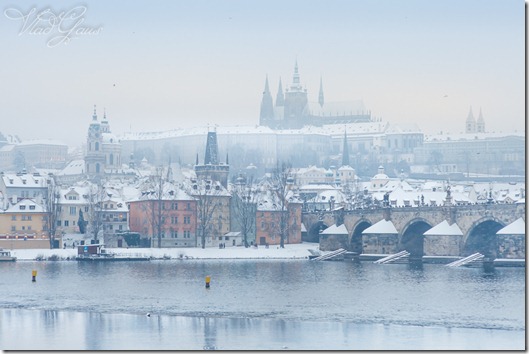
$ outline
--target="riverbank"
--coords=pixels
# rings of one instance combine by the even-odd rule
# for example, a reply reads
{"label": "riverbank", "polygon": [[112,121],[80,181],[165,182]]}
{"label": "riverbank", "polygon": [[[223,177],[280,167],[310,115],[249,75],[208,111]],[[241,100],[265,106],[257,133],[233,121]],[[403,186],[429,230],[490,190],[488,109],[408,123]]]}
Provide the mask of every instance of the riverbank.
{"label": "riverbank", "polygon": [[[310,254],[309,250],[318,250],[320,244],[316,243],[304,243],[298,244],[286,244],[285,249],[275,245],[268,248],[263,246],[246,248],[244,247],[227,247],[222,249],[214,248],[112,248],[106,248],[107,252],[122,255],[149,257],[156,259],[265,259],[307,259]],[[18,261],[51,260],[68,260],[75,259],[77,253],[77,249],[19,249],[11,250],[11,254],[16,257]]]}

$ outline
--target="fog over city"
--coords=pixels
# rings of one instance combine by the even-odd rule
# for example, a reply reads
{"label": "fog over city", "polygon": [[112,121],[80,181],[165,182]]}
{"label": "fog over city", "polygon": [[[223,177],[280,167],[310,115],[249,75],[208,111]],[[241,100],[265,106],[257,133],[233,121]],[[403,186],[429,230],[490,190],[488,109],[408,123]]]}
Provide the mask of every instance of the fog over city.
{"label": "fog over city", "polygon": [[156,131],[207,125],[257,125],[266,75],[274,98],[281,77],[283,88],[291,83],[296,60],[299,66],[300,84],[307,89],[309,101],[317,101],[321,78],[326,98],[335,102],[362,100],[371,117],[393,123],[416,123],[425,134],[463,132],[470,106],[477,117],[481,108],[489,132],[524,131],[524,40],[524,3],[520,1],[337,1],[200,1],[114,2],[88,2],[78,16],[82,23],[68,22],[67,28],[78,27],[67,35],[56,26],[46,33],[45,20],[35,24],[36,13],[49,9],[56,15],[80,5],[69,1],[43,5],[28,1],[3,1],[0,17],[0,44],[4,50],[0,60],[1,133],[19,136],[21,140],[56,139],[74,147],[84,143],[95,103],[101,117],[104,108],[116,136],[127,132]]}

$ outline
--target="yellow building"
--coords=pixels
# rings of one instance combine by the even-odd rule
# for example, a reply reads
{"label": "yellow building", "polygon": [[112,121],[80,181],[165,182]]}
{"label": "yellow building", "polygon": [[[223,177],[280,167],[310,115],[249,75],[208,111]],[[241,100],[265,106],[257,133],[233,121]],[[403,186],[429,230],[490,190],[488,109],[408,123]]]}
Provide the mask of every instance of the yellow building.
{"label": "yellow building", "polygon": [[10,205],[6,210],[0,212],[0,248],[10,249],[45,248],[50,248],[50,243],[46,225],[47,215],[43,207],[32,199],[23,199],[14,204]]}

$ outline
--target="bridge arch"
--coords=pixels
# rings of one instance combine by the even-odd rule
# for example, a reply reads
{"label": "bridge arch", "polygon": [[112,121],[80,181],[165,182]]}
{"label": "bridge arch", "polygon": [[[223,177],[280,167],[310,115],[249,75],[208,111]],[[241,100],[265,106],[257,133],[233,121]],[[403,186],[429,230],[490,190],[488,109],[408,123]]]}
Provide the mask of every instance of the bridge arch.
{"label": "bridge arch", "polygon": [[319,242],[319,235],[321,231],[322,231],[329,227],[322,221],[320,220],[312,224],[307,234],[307,241],[310,242]]}
{"label": "bridge arch", "polygon": [[400,249],[407,250],[410,254],[410,259],[417,258],[421,258],[424,254],[424,238],[423,234],[432,227],[429,221],[423,218],[415,218],[407,223],[402,232],[400,240]]}
{"label": "bridge arch", "polygon": [[353,252],[362,253],[363,251],[362,236],[363,231],[367,229],[368,227],[372,226],[372,223],[368,220],[364,218],[357,222],[353,228],[353,230],[349,244],[350,244],[350,250]]}
{"label": "bridge arch", "polygon": [[487,257],[496,258],[499,252],[498,239],[496,233],[505,226],[505,223],[491,216],[487,216],[480,219],[473,223],[468,232],[464,241],[464,245],[462,254],[465,256],[478,252],[483,254]]}

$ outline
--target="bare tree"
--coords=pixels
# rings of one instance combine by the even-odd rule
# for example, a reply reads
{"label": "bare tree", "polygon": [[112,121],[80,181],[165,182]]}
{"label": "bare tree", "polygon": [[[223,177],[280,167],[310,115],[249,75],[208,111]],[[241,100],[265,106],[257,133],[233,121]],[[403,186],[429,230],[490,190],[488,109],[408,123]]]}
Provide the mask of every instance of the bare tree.
{"label": "bare tree", "polygon": [[148,215],[148,219],[151,230],[152,236],[157,238],[157,247],[162,248],[161,239],[165,231],[164,226],[167,213],[165,207],[164,192],[164,188],[166,181],[164,174],[165,169],[161,166],[156,168],[156,173],[148,177],[146,184],[142,193],[148,202],[147,204],[143,204],[142,208]]}
{"label": "bare tree", "polygon": [[243,237],[245,247],[249,247],[248,237],[253,231],[255,234],[256,218],[256,211],[257,207],[256,198],[256,189],[253,183],[253,179],[251,176],[248,180],[242,181],[236,185],[232,195],[232,201],[234,217],[239,227]]}
{"label": "bare tree", "polygon": [[88,203],[89,215],[88,219],[89,233],[93,235],[93,240],[97,242],[99,234],[103,227],[104,222],[102,208],[102,202],[104,198],[105,188],[104,190],[103,182],[100,180],[96,182],[89,185],[88,198]]}
{"label": "bare tree", "polygon": [[50,174],[47,180],[47,194],[45,202],[46,215],[45,222],[45,227],[49,234],[50,249],[54,249],[55,238],[57,230],[57,221],[59,217],[60,208],[59,203],[60,194],[59,192],[60,190],[56,183],[54,176]]}
{"label": "bare tree", "polygon": [[291,168],[290,164],[282,163],[280,168],[278,165],[273,172],[270,180],[271,186],[270,186],[277,212],[277,232],[280,239],[280,247],[284,248],[285,239],[287,239],[290,231],[290,222],[289,224],[290,214],[288,204],[289,187],[293,184],[293,178],[291,172]]}
{"label": "bare tree", "polygon": [[192,185],[189,194],[193,196],[197,201],[197,232],[201,239],[201,247],[205,249],[206,239],[207,236],[214,235],[218,233],[222,225],[219,224],[215,225],[215,215],[221,206],[220,197],[222,194],[222,186],[217,182],[209,180],[197,179],[199,180],[192,180]]}

